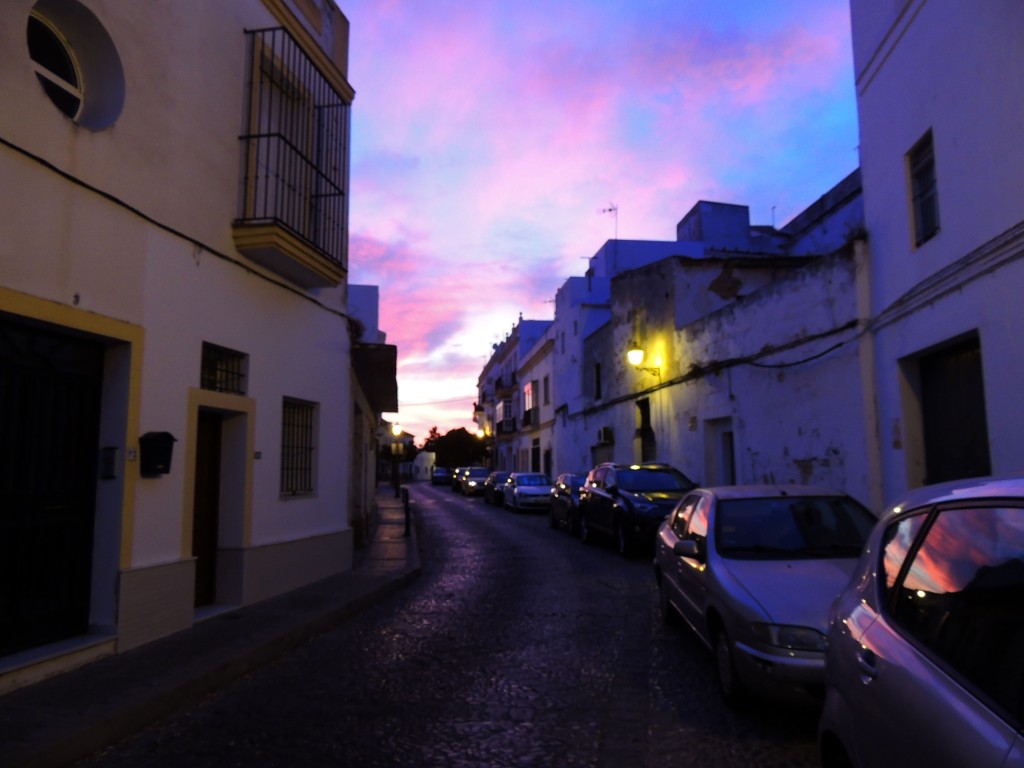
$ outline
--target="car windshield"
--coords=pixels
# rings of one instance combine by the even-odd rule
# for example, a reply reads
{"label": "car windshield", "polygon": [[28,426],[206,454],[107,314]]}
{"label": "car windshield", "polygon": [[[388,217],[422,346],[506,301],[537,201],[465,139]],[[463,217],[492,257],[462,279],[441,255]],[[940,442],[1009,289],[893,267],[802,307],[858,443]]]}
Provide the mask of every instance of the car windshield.
{"label": "car windshield", "polygon": [[587,474],[573,474],[565,477],[565,483],[566,487],[572,490],[577,491],[586,484]]}
{"label": "car windshield", "polygon": [[634,492],[667,491],[685,491],[694,488],[695,484],[681,472],[672,468],[639,468],[621,469],[617,471],[616,476],[618,487],[622,490]]}
{"label": "car windshield", "polygon": [[542,474],[525,474],[517,476],[516,481],[517,484],[523,486],[550,486],[551,484],[547,476]]}
{"label": "car windshield", "polygon": [[859,555],[876,520],[869,511],[848,497],[772,497],[762,498],[720,500],[717,505],[715,524],[716,550],[724,557],[753,559],[820,558],[851,558]]}
{"label": "car windshield", "polygon": [[484,468],[474,468],[474,469],[469,470],[467,477],[487,477],[490,473],[488,469]]}

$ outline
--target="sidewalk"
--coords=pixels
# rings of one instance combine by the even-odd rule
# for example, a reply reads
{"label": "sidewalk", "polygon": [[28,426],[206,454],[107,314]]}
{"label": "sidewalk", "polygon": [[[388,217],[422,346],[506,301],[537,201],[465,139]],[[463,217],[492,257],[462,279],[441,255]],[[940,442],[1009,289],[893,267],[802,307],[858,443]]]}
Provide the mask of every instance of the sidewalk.
{"label": "sidewalk", "polygon": [[212,617],[187,630],[122,654],[111,656],[46,681],[0,696],[0,765],[4,768],[40,768],[66,765],[127,736],[253,670],[313,636],[332,629],[350,617],[411,583],[421,572],[415,525],[410,525],[410,536],[405,536],[404,503],[382,486],[377,495],[379,519],[367,546],[355,552],[352,570],[272,599]]}

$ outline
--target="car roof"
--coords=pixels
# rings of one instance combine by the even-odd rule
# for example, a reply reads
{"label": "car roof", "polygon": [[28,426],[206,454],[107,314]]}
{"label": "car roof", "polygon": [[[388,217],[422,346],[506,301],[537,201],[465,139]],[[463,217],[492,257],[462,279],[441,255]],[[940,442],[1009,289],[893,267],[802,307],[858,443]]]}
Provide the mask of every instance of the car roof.
{"label": "car roof", "polygon": [[848,496],[844,492],[824,486],[792,484],[745,484],[743,485],[730,485],[709,487],[698,489],[712,494],[721,499],[742,499],[749,498],[826,496]]}
{"label": "car roof", "polygon": [[669,464],[657,462],[627,463],[609,462],[605,462],[600,464],[596,465],[595,469],[600,468],[631,469],[664,470],[664,469],[675,470],[676,468]]}
{"label": "car roof", "polygon": [[897,514],[904,510],[949,501],[996,498],[1024,497],[1024,476],[1018,475],[964,479],[927,486],[923,486],[909,491],[898,501],[887,508],[888,514]]}

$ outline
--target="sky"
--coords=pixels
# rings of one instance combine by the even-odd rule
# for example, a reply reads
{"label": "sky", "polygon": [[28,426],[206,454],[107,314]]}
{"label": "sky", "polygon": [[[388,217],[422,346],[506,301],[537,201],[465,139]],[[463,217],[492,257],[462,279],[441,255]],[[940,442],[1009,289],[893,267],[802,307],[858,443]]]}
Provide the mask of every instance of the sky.
{"label": "sky", "polygon": [[675,225],[699,199],[748,205],[752,224],[784,225],[858,166],[858,143],[848,0],[492,0],[337,0],[350,22],[349,80],[356,92],[352,113],[349,283],[380,286],[379,326],[398,350],[399,413],[384,415],[422,443],[430,429],[472,428],[478,377],[493,351],[520,319],[553,319],[553,296],[568,277],[584,274],[587,260],[609,239],[675,240]]}

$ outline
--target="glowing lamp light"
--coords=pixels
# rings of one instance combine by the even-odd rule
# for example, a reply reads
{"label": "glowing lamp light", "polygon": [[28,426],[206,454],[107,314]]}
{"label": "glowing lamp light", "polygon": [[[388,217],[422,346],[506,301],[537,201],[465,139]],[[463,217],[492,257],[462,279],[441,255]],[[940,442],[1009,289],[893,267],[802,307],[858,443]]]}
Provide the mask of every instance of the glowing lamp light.
{"label": "glowing lamp light", "polygon": [[402,430],[401,425],[397,423],[392,424],[391,429],[393,436],[397,437],[401,435]]}
{"label": "glowing lamp light", "polygon": [[659,365],[655,367],[644,367],[642,364],[645,358],[645,352],[638,342],[634,341],[627,352],[627,361],[637,370],[651,373],[660,378],[660,360],[655,360]]}

